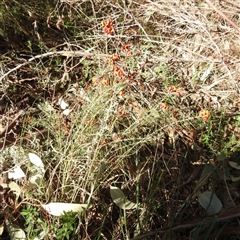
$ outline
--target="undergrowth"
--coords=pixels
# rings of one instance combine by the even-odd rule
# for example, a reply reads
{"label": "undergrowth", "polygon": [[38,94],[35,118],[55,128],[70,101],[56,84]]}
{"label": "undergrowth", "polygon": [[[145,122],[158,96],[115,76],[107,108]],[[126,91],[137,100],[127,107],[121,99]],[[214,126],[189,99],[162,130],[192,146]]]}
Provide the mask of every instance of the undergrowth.
{"label": "undergrowth", "polygon": [[[3,212],[1,216],[1,225],[9,221],[14,222],[24,230],[27,239],[134,239],[158,239],[159,233],[161,239],[212,239],[219,236],[224,240],[228,228],[237,226],[229,214],[229,224],[224,224],[213,217],[208,221],[209,231],[205,231],[204,219],[207,213],[199,204],[198,200],[204,191],[213,191],[222,202],[224,211],[239,204],[239,126],[240,122],[238,93],[239,89],[238,62],[239,36],[219,15],[204,2],[199,3],[187,2],[183,3],[156,1],[110,1],[44,1],[44,7],[23,4],[19,1],[14,1],[11,10],[8,2],[4,0],[0,7],[2,14],[0,19],[4,27],[0,29],[1,40],[7,48],[7,52],[1,54],[1,95],[0,110],[2,114],[0,125],[1,143],[1,171],[6,174],[19,165],[26,175],[21,181],[14,179],[21,190],[18,198],[10,191],[6,191],[1,195]],[[87,204],[82,213],[65,212],[62,216],[53,216],[43,206],[55,202]],[[114,200],[111,186],[122,190],[133,207],[125,207]],[[28,153],[34,153],[40,158],[44,167],[44,174],[40,177],[29,161]],[[235,20],[236,24],[240,24],[235,15],[239,14],[239,5],[236,10],[227,2],[223,1],[225,6],[215,4]],[[14,37],[21,40],[21,44],[14,40],[10,26],[13,22]],[[10,123],[20,110],[25,113]],[[12,180],[3,178],[1,185]],[[189,228],[188,222],[198,222]],[[11,23],[7,22],[13,14]]]}

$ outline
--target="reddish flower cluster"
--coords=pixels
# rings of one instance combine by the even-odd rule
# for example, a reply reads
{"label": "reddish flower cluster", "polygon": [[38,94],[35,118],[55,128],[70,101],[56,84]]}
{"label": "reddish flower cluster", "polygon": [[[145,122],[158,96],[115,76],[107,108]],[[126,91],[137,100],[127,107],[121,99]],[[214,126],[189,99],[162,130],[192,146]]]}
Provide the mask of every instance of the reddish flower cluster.
{"label": "reddish flower cluster", "polygon": [[110,17],[108,20],[104,21],[102,21],[103,30],[105,33],[110,35],[114,33],[113,32],[117,31],[116,30],[114,26],[113,25],[113,21]]}
{"label": "reddish flower cluster", "polygon": [[93,121],[89,118],[88,117],[84,123],[84,125],[90,126],[94,126],[98,125],[98,122]]}
{"label": "reddish flower cluster", "polygon": [[114,53],[116,54],[113,54],[105,60],[107,61],[105,62],[116,62],[120,60],[119,56],[117,55],[119,54]]}
{"label": "reddish flower cluster", "polygon": [[109,85],[110,83],[108,79],[103,78],[101,81],[102,84],[105,85]]}
{"label": "reddish flower cluster", "polygon": [[115,133],[113,133],[113,136],[112,136],[114,140],[119,140],[121,138]]}
{"label": "reddish flower cluster", "polygon": [[120,107],[119,106],[117,113],[117,114],[122,116],[127,115],[127,112],[123,109]]}
{"label": "reddish flower cluster", "polygon": [[120,90],[119,93],[119,95],[123,97],[125,94],[126,93],[122,90]]}
{"label": "reddish flower cluster", "polygon": [[103,140],[102,143],[102,145],[106,145],[107,143],[107,141]]}
{"label": "reddish flower cluster", "polygon": [[176,92],[176,87],[172,85],[170,86],[166,89],[170,92]]}
{"label": "reddish flower cluster", "polygon": [[199,116],[203,119],[203,122],[205,122],[209,119],[210,115],[210,112],[207,110],[202,110],[199,112]]}
{"label": "reddish flower cluster", "polygon": [[95,77],[92,78],[92,83],[93,85],[97,84],[101,83],[99,84],[108,85],[110,84],[110,81],[103,76],[99,78]]}
{"label": "reddish flower cluster", "polygon": [[124,74],[121,68],[117,66],[114,66],[112,70],[113,70],[114,76],[119,77],[123,77],[124,75]]}
{"label": "reddish flower cluster", "polygon": [[169,110],[169,105],[165,103],[161,103],[161,108],[165,111]]}
{"label": "reddish flower cluster", "polygon": [[161,108],[165,111],[173,111],[171,112],[175,115],[179,115],[177,114],[179,113],[177,109],[175,109],[172,107],[171,107],[166,103],[161,103]]}
{"label": "reddish flower cluster", "polygon": [[176,92],[180,97],[182,94],[182,88],[180,87],[176,87],[172,85],[170,86],[166,89],[170,92]]}
{"label": "reddish flower cluster", "polygon": [[120,50],[124,52],[128,55],[132,55],[132,51],[130,49],[130,45],[128,44],[126,44],[122,46]]}

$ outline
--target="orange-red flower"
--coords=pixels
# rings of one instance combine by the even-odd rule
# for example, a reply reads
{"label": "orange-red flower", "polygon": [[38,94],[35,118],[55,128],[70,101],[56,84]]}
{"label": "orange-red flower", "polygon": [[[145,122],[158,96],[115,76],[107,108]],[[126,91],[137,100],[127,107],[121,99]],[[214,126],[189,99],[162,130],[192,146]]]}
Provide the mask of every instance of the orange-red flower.
{"label": "orange-red flower", "polygon": [[114,53],[116,54],[113,54],[105,60],[107,61],[105,62],[116,62],[120,60],[119,56],[117,55],[119,54]]}
{"label": "orange-red flower", "polygon": [[95,76],[93,77],[92,78],[92,83],[95,84],[97,83],[99,79]]}
{"label": "orange-red flower", "polygon": [[119,93],[120,96],[124,96],[125,94],[126,93],[122,90],[120,90]]}
{"label": "orange-red flower", "polygon": [[121,47],[121,51],[129,50],[130,48],[130,44],[126,44]]}
{"label": "orange-red flower", "polygon": [[110,84],[110,81],[103,76],[99,77],[100,78],[96,77],[92,77],[92,81],[93,85],[99,84],[108,85]]}
{"label": "orange-red flower", "polygon": [[113,67],[113,70],[114,76],[121,77],[125,76],[124,75],[124,74],[121,68],[117,66]]}
{"label": "orange-red flower", "polygon": [[178,115],[179,111],[178,113],[178,110],[174,109],[172,110],[174,115]]}
{"label": "orange-red flower", "polygon": [[115,140],[119,140],[121,138],[115,133],[113,133],[113,137]]}
{"label": "orange-red flower", "polygon": [[117,113],[119,115],[123,116],[127,114],[127,112],[123,109],[120,107],[119,106]]}
{"label": "orange-red flower", "polygon": [[104,78],[101,80],[101,83],[104,85],[109,85],[109,80],[108,80]]}
{"label": "orange-red flower", "polygon": [[93,121],[89,118],[88,117],[84,123],[85,126],[93,126],[98,125],[98,122]]}
{"label": "orange-red flower", "polygon": [[177,87],[176,89],[176,93],[180,96],[184,95],[183,94],[183,89],[181,87]]}
{"label": "orange-red flower", "polygon": [[165,111],[169,110],[169,105],[165,103],[161,103],[161,108]]}
{"label": "orange-red flower", "polygon": [[203,110],[205,109],[201,110],[199,113],[199,115],[203,120],[203,122],[205,122],[209,119],[210,115],[210,112],[207,110]]}
{"label": "orange-red flower", "polygon": [[171,92],[176,92],[176,87],[172,85],[168,87],[167,90]]}
{"label": "orange-red flower", "polygon": [[113,21],[110,17],[108,20],[104,21],[102,21],[103,30],[105,33],[110,35],[114,33],[113,32],[117,31],[116,30],[114,26],[113,25]]}
{"label": "orange-red flower", "polygon": [[128,55],[132,55],[132,51],[130,49],[130,45],[128,44],[126,44],[122,46],[120,50],[124,52]]}
{"label": "orange-red flower", "polygon": [[105,141],[106,140],[102,141],[102,145],[106,145],[108,143]]}

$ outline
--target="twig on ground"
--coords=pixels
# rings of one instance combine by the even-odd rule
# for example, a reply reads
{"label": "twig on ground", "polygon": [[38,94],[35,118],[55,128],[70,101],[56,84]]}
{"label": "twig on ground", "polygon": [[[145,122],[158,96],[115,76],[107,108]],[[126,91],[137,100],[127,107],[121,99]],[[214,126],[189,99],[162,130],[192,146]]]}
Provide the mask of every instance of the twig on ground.
{"label": "twig on ground", "polygon": [[0,81],[1,81],[11,73],[29,64],[35,60],[46,57],[53,56],[60,56],[73,57],[77,57],[81,56],[85,57],[89,56],[102,57],[109,57],[109,54],[103,54],[91,53],[88,51],[57,51],[55,52],[48,52],[43,54],[37,55],[31,58],[27,61],[23,63],[18,65],[7,72],[0,77]]}
{"label": "twig on ground", "polygon": [[240,217],[240,206],[237,207],[223,213],[221,213],[218,215],[216,215],[208,217],[204,217],[194,220],[183,223],[171,228],[167,227],[166,227],[140,235],[130,240],[140,240],[144,238],[156,235],[165,233],[170,231],[174,231],[178,230],[191,228],[195,227],[199,224],[203,224],[203,222],[212,221],[215,219],[217,223],[218,222],[229,220],[235,218]]}
{"label": "twig on ground", "polygon": [[4,137],[6,133],[10,131],[15,125],[18,118],[26,112],[23,110],[22,110],[20,111],[19,112],[11,122],[8,127],[4,128],[6,129],[0,133],[0,138]]}

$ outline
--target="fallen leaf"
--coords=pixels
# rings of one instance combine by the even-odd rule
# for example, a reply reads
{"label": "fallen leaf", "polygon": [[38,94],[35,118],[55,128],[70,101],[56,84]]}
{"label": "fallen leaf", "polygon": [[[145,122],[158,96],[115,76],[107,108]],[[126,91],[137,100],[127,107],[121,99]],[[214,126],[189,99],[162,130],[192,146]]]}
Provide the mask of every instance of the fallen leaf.
{"label": "fallen leaf", "polygon": [[117,187],[111,186],[110,187],[110,194],[112,198],[112,199],[116,205],[117,205],[122,209],[133,209],[137,207],[137,204],[134,203],[128,200],[127,199],[125,195],[122,191],[122,190]]}
{"label": "fallen leaf", "polygon": [[61,97],[58,101],[58,105],[59,104],[61,109],[64,110],[69,106],[69,104],[65,102]]}
{"label": "fallen leaf", "polygon": [[64,203],[54,202],[56,203],[43,204],[42,207],[50,214],[54,216],[60,216],[64,214],[64,212],[71,212],[69,211],[76,212],[81,212],[87,209],[88,205],[89,204],[84,204],[68,203]]}
{"label": "fallen leaf", "polygon": [[4,230],[4,225],[3,223],[0,227],[0,236],[1,236]]}
{"label": "fallen leaf", "polygon": [[240,170],[240,165],[238,163],[231,161],[229,161],[229,165],[234,168],[238,170]]}
{"label": "fallen leaf", "polygon": [[29,153],[29,159],[31,163],[40,168],[44,173],[45,169],[44,171],[44,165],[40,157],[39,158],[36,154],[32,153]]}
{"label": "fallen leaf", "polygon": [[63,115],[68,116],[71,112],[73,110],[69,109],[65,109],[62,113]]}
{"label": "fallen leaf", "polygon": [[8,220],[5,221],[5,222],[9,235],[11,240],[25,240],[26,238],[25,232],[21,229],[18,225],[14,224]]}
{"label": "fallen leaf", "polygon": [[8,179],[15,179],[13,180],[24,178],[26,175],[25,174],[20,167],[21,166],[16,166],[13,170],[8,172]]}
{"label": "fallen leaf", "polygon": [[213,192],[209,191],[206,191],[202,193],[198,200],[201,206],[206,210],[208,215],[211,215],[216,214],[221,211],[222,208],[222,204],[218,197]]}
{"label": "fallen leaf", "polygon": [[10,188],[11,192],[12,190],[15,195],[16,195],[16,199],[20,196],[21,192],[21,190],[20,186],[16,183],[12,181],[13,182],[7,183],[9,184],[5,183],[4,183],[0,185],[4,188]]}

